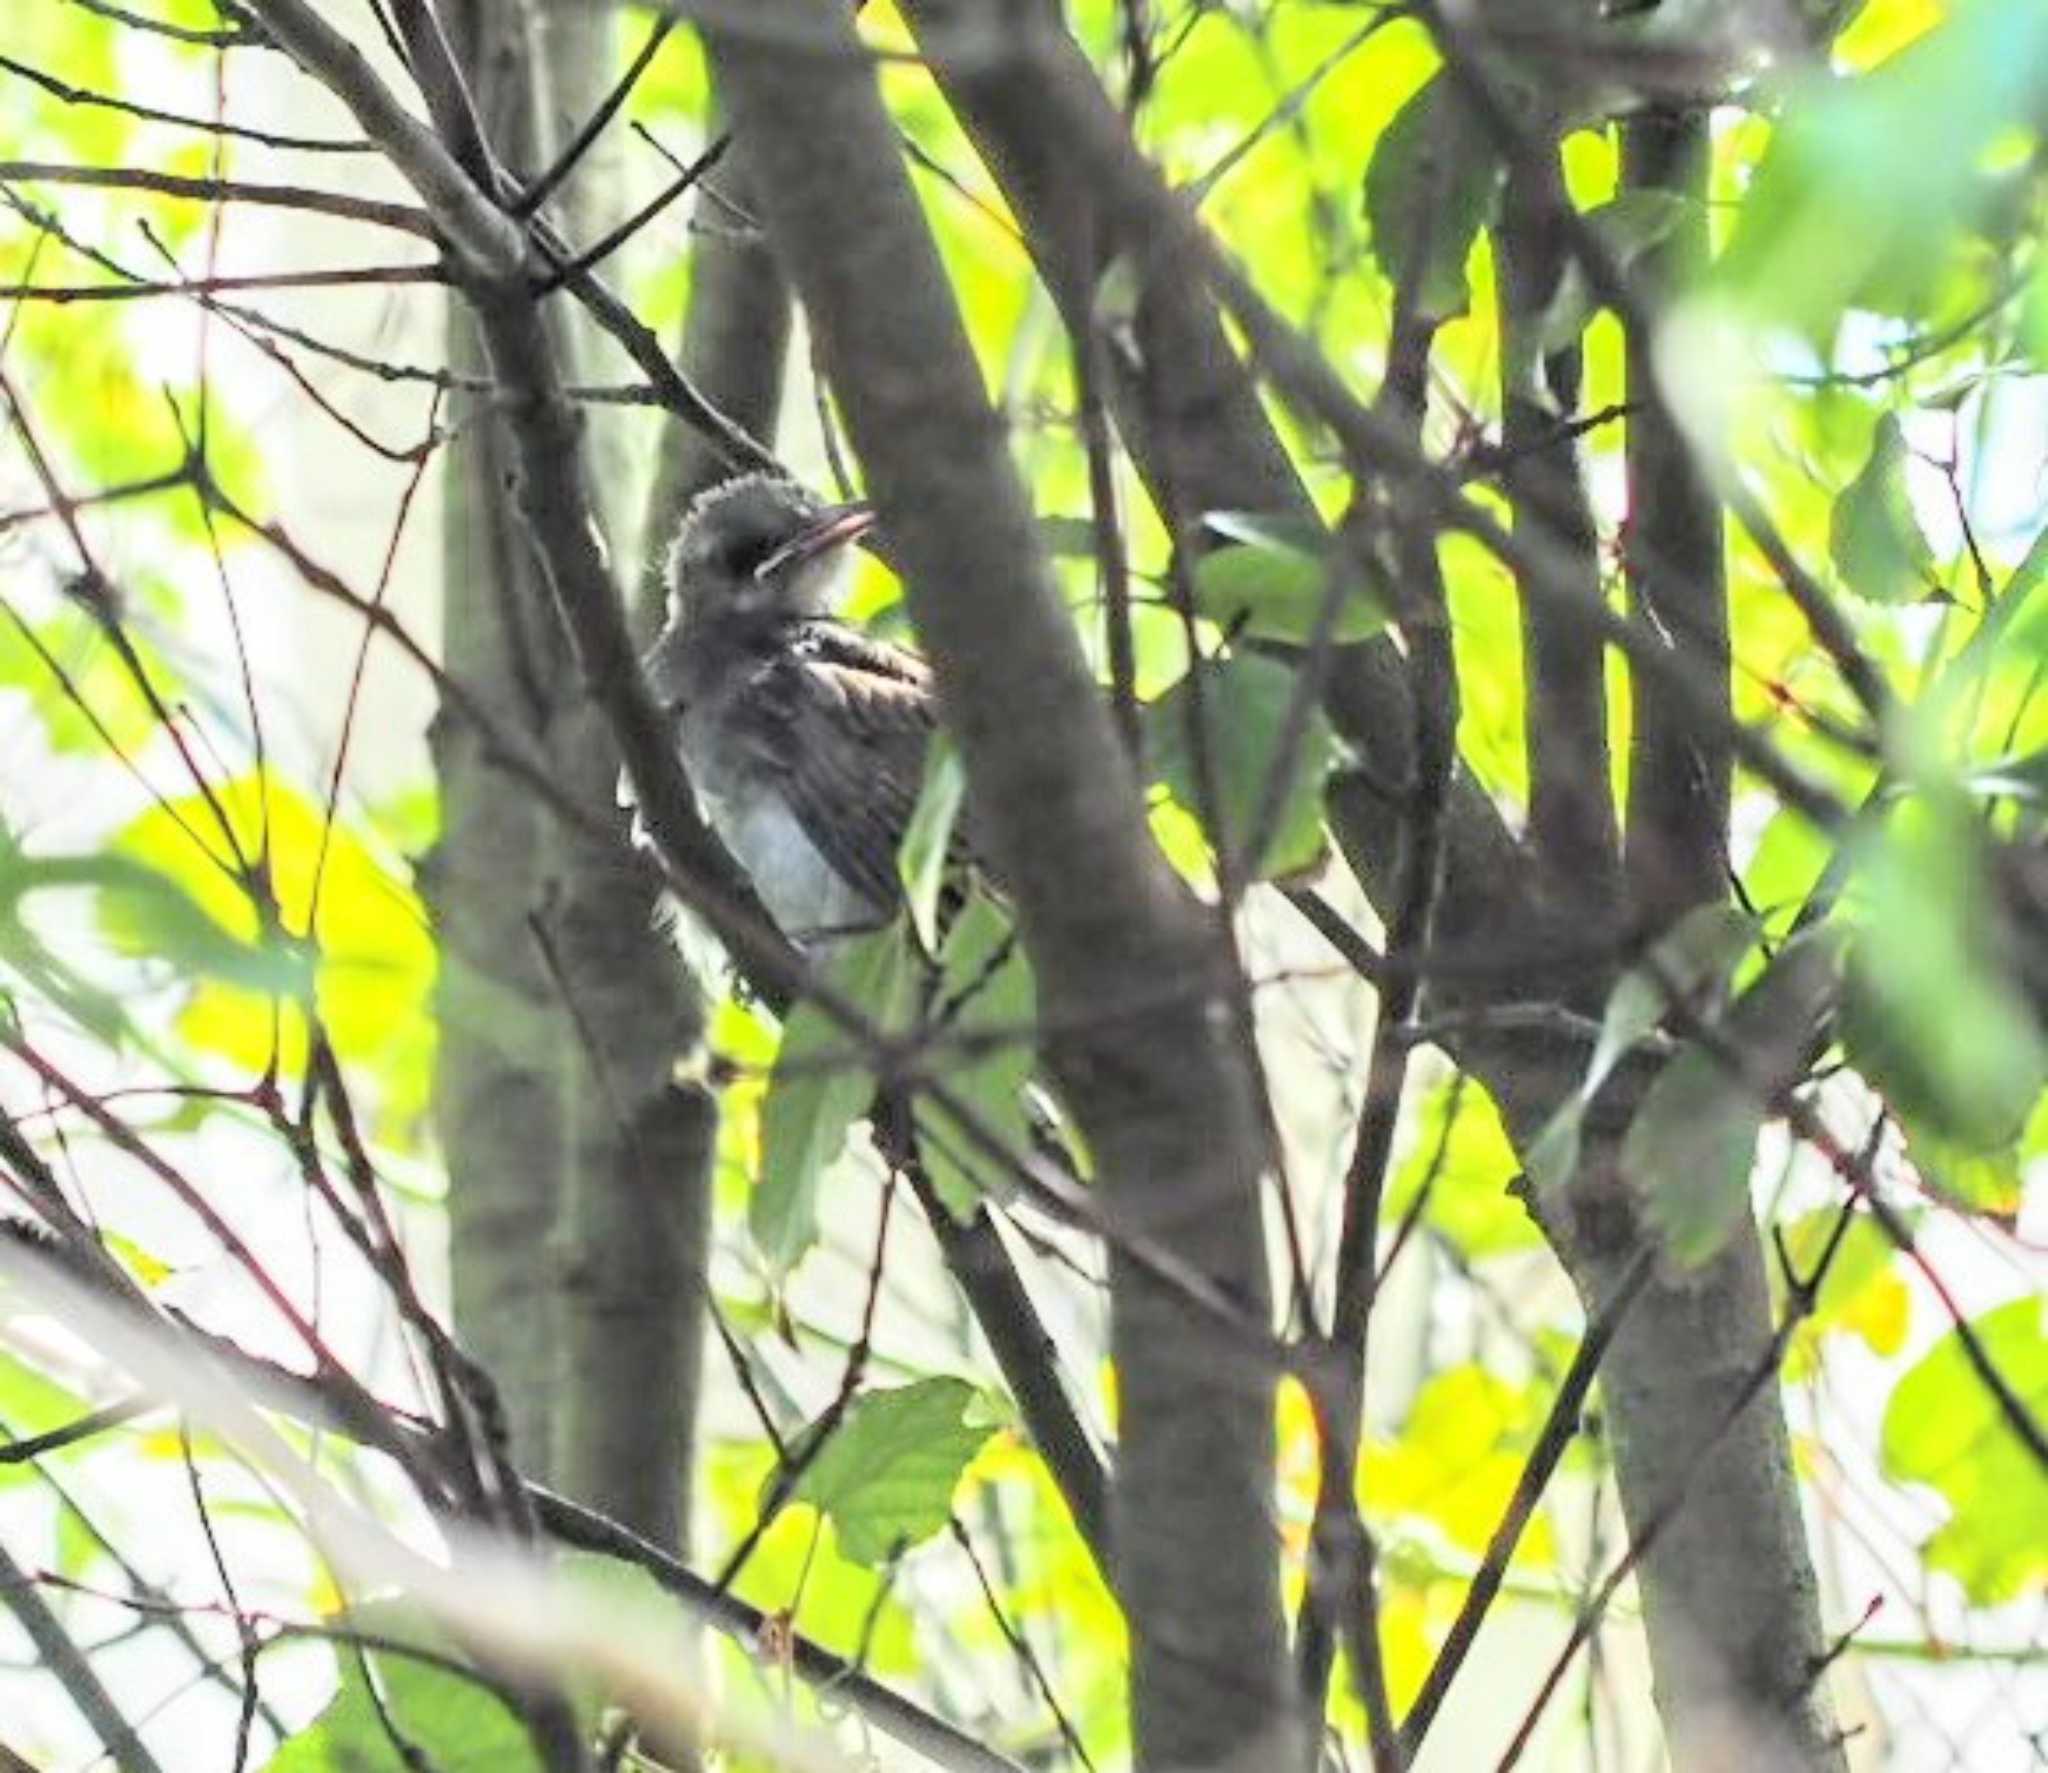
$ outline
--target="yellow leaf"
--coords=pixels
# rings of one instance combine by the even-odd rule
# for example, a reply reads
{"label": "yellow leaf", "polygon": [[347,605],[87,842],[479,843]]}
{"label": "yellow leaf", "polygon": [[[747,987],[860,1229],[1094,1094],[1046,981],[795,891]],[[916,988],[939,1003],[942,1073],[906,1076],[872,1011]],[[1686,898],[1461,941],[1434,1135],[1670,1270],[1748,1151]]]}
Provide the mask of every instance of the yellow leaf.
{"label": "yellow leaf", "polygon": [[[418,894],[345,825],[327,822],[324,808],[273,776],[266,784],[252,772],[218,786],[214,796],[242,854],[258,861],[284,931],[296,938],[311,934],[318,953],[312,995],[343,1065],[366,1071],[376,1082],[377,1129],[387,1137],[417,1121],[426,1108],[432,1035],[428,1003],[437,962],[435,944]],[[197,793],[142,813],[116,837],[116,847],[160,870],[183,886],[200,910],[238,939],[255,940],[262,925],[257,900],[217,859],[227,848],[215,813]],[[193,1046],[256,1071],[276,1060],[288,1074],[304,1068],[306,1030],[297,1006],[217,980],[198,983],[178,1019],[179,1034]],[[194,840],[194,831],[216,852],[210,857]]]}

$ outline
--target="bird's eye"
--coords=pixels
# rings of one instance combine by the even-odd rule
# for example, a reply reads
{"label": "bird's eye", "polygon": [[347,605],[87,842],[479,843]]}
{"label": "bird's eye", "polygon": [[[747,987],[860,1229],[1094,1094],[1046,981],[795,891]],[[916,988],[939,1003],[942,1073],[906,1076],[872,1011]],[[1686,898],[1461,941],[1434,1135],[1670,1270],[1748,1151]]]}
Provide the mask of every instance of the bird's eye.
{"label": "bird's eye", "polygon": [[749,580],[755,578],[774,552],[770,539],[759,536],[743,535],[733,539],[726,549],[726,566],[735,579]]}

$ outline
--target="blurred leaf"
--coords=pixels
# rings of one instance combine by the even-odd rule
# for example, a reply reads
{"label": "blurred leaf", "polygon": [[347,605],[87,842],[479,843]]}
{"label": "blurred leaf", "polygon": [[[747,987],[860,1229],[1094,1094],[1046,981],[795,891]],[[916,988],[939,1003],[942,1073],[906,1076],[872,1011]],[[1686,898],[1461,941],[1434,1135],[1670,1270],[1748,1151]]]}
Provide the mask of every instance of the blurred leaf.
{"label": "blurred leaf", "polygon": [[1039,517],[1038,528],[1041,542],[1047,552],[1057,556],[1093,560],[1099,551],[1095,522],[1089,517],[1053,514]]}
{"label": "blurred leaf", "polygon": [[1905,477],[1906,447],[1898,418],[1888,413],[1878,420],[1868,461],[1835,502],[1830,529],[1830,552],[1836,571],[1847,588],[1867,600],[1889,603],[1923,600],[1941,589],[1932,576],[1932,553],[1914,512]]}
{"label": "blurred leaf", "polygon": [[1644,963],[1627,971],[1611,991],[1586,1072],[1573,1096],[1559,1105],[1525,1155],[1527,1174],[1539,1189],[1555,1189],[1568,1182],[1577,1167],[1585,1111],[1620,1061],[1661,1023],[1674,1000],[1710,1017],[1737,963],[1756,940],[1755,921],[1734,906],[1716,904],[1697,907],[1655,943]]}
{"label": "blurred leaf", "polygon": [[[1584,222],[1605,244],[1614,261],[1625,274],[1632,272],[1638,259],[1667,239],[1687,216],[1687,200],[1672,192],[1648,188],[1631,188],[1584,212]],[[1576,343],[1600,305],[1576,258],[1568,261],[1538,327],[1536,349],[1539,356],[1558,352]]]}
{"label": "blurred leaf", "polygon": [[[427,1008],[437,966],[436,945],[418,895],[346,823],[330,823],[322,806],[278,778],[261,779],[253,772],[216,785],[213,798],[226,815],[244,856],[263,856],[282,927],[297,936],[312,925],[314,998],[341,1062],[376,1081],[374,1130],[381,1139],[400,1139],[423,1118],[429,1089],[434,1021]],[[254,947],[263,935],[262,919],[246,888],[210,852],[224,849],[211,805],[197,793],[146,810],[115,836],[114,848],[174,881],[200,914],[231,941]],[[277,1058],[289,1072],[303,1065],[304,1026],[288,1000],[282,1017],[274,980],[261,976],[237,979],[217,975],[201,979],[178,1016],[177,1030],[190,1045],[258,1072]],[[129,940],[144,934],[117,913],[109,932]],[[209,850],[195,843],[192,832],[206,835]]]}
{"label": "blurred leaf", "polygon": [[1471,302],[1465,265],[1476,238],[1493,213],[1503,173],[1502,163],[1482,125],[1470,112],[1447,75],[1438,72],[1408,100],[1381,136],[1365,175],[1365,204],[1374,254],[1395,290],[1412,287],[1418,318],[1443,321],[1464,313]]}
{"label": "blurred leaf", "polygon": [[1755,920],[1734,905],[1712,904],[1695,908],[1655,944],[1645,962],[1625,973],[1611,992],[1582,1090],[1590,1098],[1624,1055],[1659,1025],[1675,1001],[1701,1016],[1712,1017],[1736,964],[1756,940]]}
{"label": "blurred leaf", "polygon": [[[1205,554],[1193,566],[1193,595],[1198,612],[1230,633],[1303,645],[1311,641],[1329,593],[1331,566],[1329,537],[1316,525],[1294,524],[1251,513],[1213,512],[1204,515],[1205,526],[1232,541]],[[1345,586],[1334,614],[1331,637],[1336,645],[1368,640],[1386,626],[1386,612],[1360,583]]]}
{"label": "blurred leaf", "polygon": [[1866,913],[1854,944],[1840,1035],[1850,1062],[1907,1117],[1960,1146],[1981,1151],[2007,1145],[2016,1137],[2048,1078],[2048,1044],[2012,977],[2000,913],[1984,878],[1981,831],[1967,801],[1956,791],[1919,795],[1902,806],[1867,850],[1861,874]]}
{"label": "blurred leaf", "polygon": [[[1147,754],[1156,773],[1180,804],[1199,818],[1212,812],[1223,828],[1207,832],[1213,848],[1220,840],[1238,854],[1239,869],[1252,879],[1284,876],[1311,867],[1322,855],[1321,788],[1334,751],[1331,731],[1319,708],[1308,705],[1289,774],[1279,786],[1278,808],[1268,827],[1273,837],[1256,863],[1240,854],[1259,826],[1280,741],[1295,696],[1296,674],[1281,663],[1256,655],[1236,655],[1221,663],[1207,662],[1198,667],[1200,692],[1193,672],[1142,711]],[[1219,806],[1204,809],[1191,727],[1199,705]]]}
{"label": "blurred leaf", "polygon": [[1750,988],[1714,1023],[1715,1041],[1692,1040],[1654,1078],[1624,1137],[1620,1159],[1625,1176],[1646,1196],[1648,1214],[1677,1263],[1696,1266],[1717,1253],[1749,1207],[1749,1181],[1758,1136],[1771,1103],[1806,1073],[1817,1031],[1836,996],[1839,944],[1832,930],[1817,929],[1784,946]]}
{"label": "blurred leaf", "polygon": [[[985,1051],[963,1051],[938,1036],[926,1062],[938,1069],[949,1088],[975,1110],[987,1127],[1020,1154],[1030,1149],[1032,1133],[1024,1092],[1036,1068],[1036,992],[1029,961],[1009,919],[984,892],[973,893],[949,930],[941,958],[942,979],[933,1018],[946,1033],[968,1037],[986,1033],[1001,1037]],[[917,1104],[918,1123],[940,1134],[921,1143],[921,1156],[942,1200],[958,1217],[969,1217],[986,1195],[1005,1200],[1011,1192],[1010,1179],[972,1150],[948,1116],[920,1093]]]}
{"label": "blurred leaf", "polygon": [[[1952,1516],[1922,1548],[1927,1565],[1955,1575],[1974,1604],[1993,1606],[2037,1589],[2048,1573],[2048,1538],[2041,1529],[2048,1516],[2048,1474],[2005,1416],[1966,1355],[1959,1332],[1951,1331],[1897,1385],[1886,1408],[1880,1449],[1886,1470],[1896,1480],[1929,1484],[1949,1502]],[[1972,1327],[1985,1355],[2037,1421],[2048,1412],[2048,1336],[2044,1336],[2041,1301],[2026,1297],[1979,1316]]]}
{"label": "blurred leaf", "polygon": [[1622,1158],[1626,1172],[1648,1191],[1653,1216],[1675,1258],[1686,1264],[1703,1263],[1718,1251],[1748,1203],[1747,1183],[1766,1108],[1757,1090],[1717,1056],[1695,1045],[1679,1053],[1658,1075],[1625,1135]]}
{"label": "blurred leaf", "polygon": [[[1482,1552],[1506,1508],[1548,1406],[1538,1387],[1517,1385],[1473,1362],[1435,1372],[1424,1382],[1397,1437],[1362,1449],[1358,1494],[1376,1521],[1391,1513],[1429,1520],[1460,1550]],[[1515,1567],[1547,1567],[1556,1556],[1553,1539],[1540,1517],[1516,1548]]]}
{"label": "blurred leaf", "polygon": [[[1910,1324],[1911,1294],[1898,1269],[1898,1252],[1891,1238],[1867,1215],[1857,1215],[1850,1223],[1821,1282],[1813,1313],[1802,1322],[1787,1352],[1785,1371],[1789,1380],[1811,1377],[1818,1369],[1820,1343],[1829,1334],[1857,1336],[1877,1355],[1888,1357],[1898,1354]],[[1833,1234],[1839,1208],[1821,1208],[1780,1227],[1777,1235],[1796,1274],[1809,1276]],[[1783,1293],[1783,1282],[1775,1266],[1772,1270],[1774,1293]]]}
{"label": "blurred leaf", "polygon": [[[875,1090],[875,1076],[852,1036],[812,1003],[796,1006],[787,1022],[762,1109],[762,1169],[748,1200],[748,1222],[755,1244],[776,1272],[790,1270],[818,1239],[817,1192],[823,1173],[838,1157],[852,1124],[867,1110]],[[900,1030],[912,1005],[917,968],[904,924],[899,919],[880,930],[849,940],[827,968],[830,982],[883,1029]]]}
{"label": "blurred leaf", "polygon": [[[275,1773],[361,1773],[394,1765],[393,1728],[439,1773],[539,1773],[541,1765],[528,1732],[516,1713],[477,1680],[435,1663],[388,1651],[366,1651],[360,1656],[340,1646],[335,1657],[340,1680],[334,1699],[314,1724],[287,1740],[266,1764]],[[354,1609],[334,1622],[339,1629],[374,1633],[418,1645],[433,1656],[463,1660],[444,1634],[426,1623],[417,1608],[388,1602]],[[364,1662],[374,1665],[376,1692],[372,1691]]]}
{"label": "blurred leaf", "polygon": [[221,927],[173,880],[122,855],[84,858],[97,890],[99,923],[116,946],[133,957],[163,960],[188,978],[217,980],[250,991],[281,997],[297,995],[312,982],[308,959],[283,942],[245,942]]}
{"label": "blurred leaf", "polygon": [[[103,755],[110,743],[126,753],[138,749],[157,728],[156,714],[96,622],[74,605],[69,604],[43,623],[25,624],[9,608],[0,608],[0,687],[21,689],[35,710],[50,748],[61,755]],[[137,653],[158,685],[173,681],[152,648],[135,639]]]}
{"label": "blurred leaf", "polygon": [[[796,1484],[791,1499],[807,1502],[832,1519],[846,1557],[871,1567],[942,1530],[951,1512],[953,1495],[962,1473],[996,1428],[973,1385],[951,1377],[923,1380],[908,1386],[865,1393],[854,1401]],[[794,1443],[799,1452],[820,1425],[815,1424]]]}
{"label": "blurred leaf", "polygon": [[[31,1439],[79,1420],[95,1407],[93,1403],[12,1353],[0,1349],[0,1433],[0,1447],[13,1440]],[[35,1463],[24,1460],[0,1465],[0,1486],[10,1486],[38,1481]],[[46,1457],[80,1456],[95,1450],[102,1440],[96,1435]]]}
{"label": "blurred leaf", "polygon": [[899,846],[897,865],[915,931],[928,952],[937,947],[937,910],[949,852],[965,788],[964,772],[949,740],[940,733],[927,748],[920,794]]}
{"label": "blurred leaf", "polygon": [[1984,0],[1955,10],[1948,21],[1866,75],[1844,79],[1814,78],[1805,93],[1793,95],[1748,193],[1718,273],[1739,301],[1764,318],[1783,321],[1819,339],[1831,335],[1844,309],[1855,305],[1912,317],[1927,299],[1957,233],[1992,194],[1980,176],[1984,155],[2004,130],[2025,124],[2037,107],[2048,54],[2048,11],[2035,0]]}
{"label": "blurred leaf", "polygon": [[1476,1080],[1451,1078],[1427,1091],[1418,1112],[1403,1116],[1411,1140],[1391,1179],[1383,1209],[1383,1220],[1396,1223],[1406,1214],[1424,1185],[1430,1188],[1425,1221],[1471,1260],[1537,1247],[1542,1237],[1524,1204],[1509,1189],[1521,1167],[1492,1096]]}

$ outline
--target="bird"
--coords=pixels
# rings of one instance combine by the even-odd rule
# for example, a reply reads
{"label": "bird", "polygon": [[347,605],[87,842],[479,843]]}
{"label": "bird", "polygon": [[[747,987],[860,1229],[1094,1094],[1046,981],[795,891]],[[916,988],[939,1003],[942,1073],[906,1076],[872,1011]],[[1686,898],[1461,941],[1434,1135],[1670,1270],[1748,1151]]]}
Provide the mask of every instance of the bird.
{"label": "bird", "polygon": [[872,531],[875,513],[866,502],[828,504],[792,478],[754,472],[724,482],[697,497],[686,511],[669,553],[667,621],[642,660],[647,683],[666,718],[707,821],[748,873],[764,906],[791,942],[814,954],[890,921],[903,900],[896,854],[922,790],[927,752],[939,724],[931,671],[917,653],[863,633],[832,614],[848,547]]}

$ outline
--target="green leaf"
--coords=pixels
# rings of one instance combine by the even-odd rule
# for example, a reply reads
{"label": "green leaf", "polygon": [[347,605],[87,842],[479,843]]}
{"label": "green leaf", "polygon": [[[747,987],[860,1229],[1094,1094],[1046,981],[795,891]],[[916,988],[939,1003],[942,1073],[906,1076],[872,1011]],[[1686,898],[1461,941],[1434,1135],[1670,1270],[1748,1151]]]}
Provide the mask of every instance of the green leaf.
{"label": "green leaf", "polygon": [[1904,470],[1907,452],[1898,418],[1886,413],[1877,424],[1868,459],[1834,504],[1830,526],[1830,554],[1842,583],[1857,595],[1875,602],[1896,603],[1923,600],[1941,589],[1932,576],[1932,553],[1912,506]]}
{"label": "green leaf", "polygon": [[1825,340],[1849,306],[1920,319],[1961,231],[1997,201],[1996,183],[1984,174],[1984,157],[2004,130],[2028,127],[2048,54],[2048,11],[2035,0],[1982,0],[1954,10],[1948,20],[1864,76],[1848,79],[1816,77],[1791,98],[1744,202],[1734,237],[1717,273],[1751,311]]}
{"label": "green leaf", "polygon": [[1539,1190],[1548,1191],[1564,1187],[1576,1171],[1581,1151],[1583,1123],[1588,1100],[1581,1094],[1574,1093],[1555,1110],[1524,1155],[1524,1167],[1532,1185]]}
{"label": "green leaf", "polygon": [[1581,1094],[1590,1099],[1628,1051],[1657,1027],[1675,1000],[1701,1015],[1710,1014],[1735,967],[1756,939],[1755,921],[1734,905],[1714,904],[1695,908],[1654,945],[1646,962],[1626,972],[1612,990]]}
{"label": "green leaf", "polygon": [[[958,1479],[998,1426],[974,1386],[949,1376],[864,1394],[850,1406],[795,1486],[791,1499],[808,1503],[833,1520],[841,1550],[851,1560],[871,1567],[939,1532],[948,1520]],[[815,1436],[823,1421],[804,1433]]]}
{"label": "green leaf", "polygon": [[1717,1252],[1748,1204],[1747,1182],[1766,1107],[1757,1089],[1714,1054],[1696,1045],[1683,1050],[1658,1074],[1624,1138],[1622,1161],[1626,1173],[1649,1192],[1651,1212],[1676,1260],[1688,1265],[1704,1262]]}
{"label": "green leaf", "polygon": [[1917,796],[1899,809],[1879,839],[1869,846],[1861,877],[1867,913],[1854,944],[1840,1034],[1849,1061],[1906,1116],[1965,1149],[1987,1151],[2012,1143],[2048,1080],[2048,1043],[2013,979],[2004,921],[1984,876],[1982,834],[1968,803],[1958,792]]}
{"label": "green leaf", "polygon": [[[1642,256],[1664,242],[1688,216],[1688,200],[1670,191],[1631,187],[1605,203],[1584,212],[1584,222],[1604,243],[1619,269],[1628,274]],[[1568,261],[1538,326],[1536,346],[1539,355],[1553,354],[1574,344],[1601,306],[1575,257]]]}
{"label": "green leaf", "polygon": [[1525,1171],[1538,1189],[1554,1189],[1568,1182],[1577,1168],[1585,1110],[1624,1056],[1659,1025],[1675,998],[1702,1014],[1713,1006],[1733,969],[1755,940],[1755,921],[1731,905],[1707,905],[1690,912],[1654,945],[1646,962],[1624,974],[1611,992],[1587,1070],[1575,1093],[1557,1108],[1525,1155]]}
{"label": "green leaf", "polygon": [[927,750],[919,797],[899,846],[897,864],[915,930],[928,952],[937,947],[937,911],[949,850],[966,786],[963,770],[950,741],[942,734],[935,736]]}
{"label": "green leaf", "polygon": [[[867,1110],[876,1087],[874,1073],[850,1035],[814,1004],[798,1004],[788,1020],[762,1108],[762,1171],[749,1197],[749,1229],[761,1253],[779,1273],[791,1269],[818,1239],[817,1196],[822,1174],[839,1155],[852,1124]],[[849,942],[828,967],[830,982],[883,1029],[900,1030],[911,1006],[917,966],[901,920]]]}
{"label": "green leaf", "polygon": [[[1900,1381],[1887,1405],[1880,1448],[1886,1471],[1896,1480],[1929,1484],[1949,1502],[1951,1515],[1922,1548],[1926,1564],[1956,1576],[1973,1603],[1990,1607],[2037,1589],[2048,1573],[2048,1474],[2015,1430],[1965,1353],[1959,1332],[1950,1332]],[[2025,1297],[1975,1318],[1972,1327],[1985,1355],[2036,1421],[2048,1412],[2048,1336],[2044,1336],[2041,1301]]]}
{"label": "green leaf", "polygon": [[[313,1724],[284,1743],[266,1765],[275,1773],[360,1773],[397,1765],[392,1745],[394,1726],[441,1773],[538,1773],[541,1766],[527,1730],[515,1713],[478,1681],[439,1664],[388,1651],[364,1651],[362,1658],[341,1647],[335,1656],[341,1681],[333,1701]],[[356,1608],[335,1624],[418,1645],[424,1652],[461,1661],[445,1634],[424,1623],[417,1609],[396,1603]],[[373,1692],[362,1664],[373,1663],[377,1690]]]}
{"label": "green leaf", "polygon": [[1367,170],[1364,197],[1374,253],[1395,290],[1413,289],[1418,319],[1445,321],[1465,312],[1471,299],[1465,266],[1475,240],[1492,215],[1502,178],[1503,166],[1481,123],[1473,117],[1447,75],[1438,72],[1407,101],[1381,136]]}
{"label": "green leaf", "polygon": [[[1193,596],[1198,612],[1230,633],[1300,645],[1311,641],[1330,593],[1331,572],[1344,570],[1331,557],[1329,539],[1319,526],[1250,513],[1213,512],[1205,514],[1205,526],[1232,541],[1201,556],[1193,570]],[[1350,644],[1370,639],[1385,626],[1386,613],[1353,572],[1341,590],[1330,633],[1334,644]]]}
{"label": "green leaf", "polygon": [[[981,1121],[1017,1152],[1029,1150],[1032,1130],[1024,1092],[1036,1068],[1036,991],[1030,965],[1008,916],[983,893],[975,892],[952,923],[941,958],[942,980],[933,1018],[945,1030],[928,1049],[928,1063],[936,1067],[951,1091],[977,1112]],[[975,1152],[947,1114],[919,1094],[917,1124],[933,1133],[919,1149],[940,1199],[959,1217],[969,1216],[985,1196],[1007,1199],[1009,1178]],[[998,1037],[986,1050],[947,1042],[946,1034],[970,1041],[981,1033]]]}
{"label": "green leaf", "polygon": [[1747,1211],[1755,1145],[1770,1105],[1807,1073],[1818,1029],[1836,999],[1840,941],[1824,927],[1785,945],[1760,977],[1715,1024],[1715,1039],[1690,1042],[1659,1072],[1630,1123],[1621,1151],[1622,1172],[1647,1196],[1647,1212],[1673,1258],[1683,1265],[1701,1264],[1716,1254]]}
{"label": "green leaf", "polygon": [[[1221,663],[1205,662],[1143,710],[1147,757],[1177,802],[1206,823],[1212,848],[1228,846],[1249,878],[1282,876],[1311,867],[1322,855],[1321,787],[1334,753],[1328,722],[1312,704],[1306,709],[1291,767],[1278,786],[1277,807],[1265,824],[1272,837],[1255,864],[1241,855],[1260,826],[1281,738],[1295,696],[1296,674],[1281,663],[1255,655],[1238,655]],[[1191,725],[1199,708],[1219,805],[1204,809]]]}

